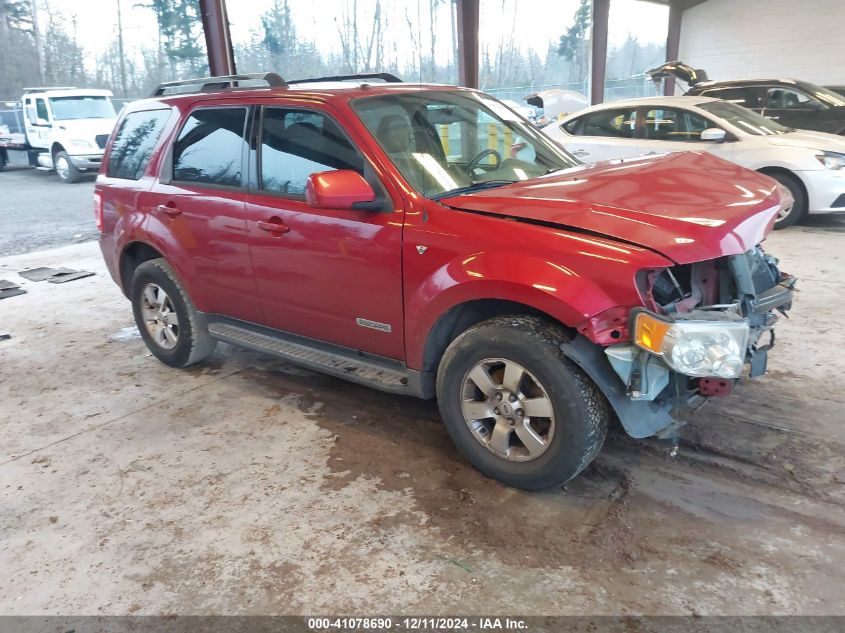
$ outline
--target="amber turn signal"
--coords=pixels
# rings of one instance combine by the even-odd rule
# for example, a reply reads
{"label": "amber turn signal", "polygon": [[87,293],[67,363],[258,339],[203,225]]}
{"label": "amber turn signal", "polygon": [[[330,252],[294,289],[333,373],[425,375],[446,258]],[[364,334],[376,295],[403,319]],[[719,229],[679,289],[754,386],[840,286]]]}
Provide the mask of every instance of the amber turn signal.
{"label": "amber turn signal", "polygon": [[652,352],[658,355],[662,355],[662,343],[664,338],[671,327],[672,323],[661,320],[646,312],[641,312],[636,315],[634,326],[634,340],[635,344],[642,348]]}

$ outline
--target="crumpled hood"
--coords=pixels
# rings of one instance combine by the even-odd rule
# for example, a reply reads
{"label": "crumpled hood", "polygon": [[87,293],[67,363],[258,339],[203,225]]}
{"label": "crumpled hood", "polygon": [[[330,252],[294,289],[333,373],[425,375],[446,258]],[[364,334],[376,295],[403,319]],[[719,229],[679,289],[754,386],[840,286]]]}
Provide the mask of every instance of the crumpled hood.
{"label": "crumpled hood", "polygon": [[801,130],[778,135],[774,135],[766,137],[771,144],[779,146],[796,147],[845,153],[845,137],[838,135],[814,131]]}
{"label": "crumpled hood", "polygon": [[685,152],[666,155],[655,155],[601,162],[590,166],[581,166],[542,177],[468,194],[441,199],[442,203],[454,208],[512,217],[590,232],[633,243],[661,253],[678,263],[688,263],[743,253],[762,241],[771,229],[781,201],[774,180],[706,153]]}

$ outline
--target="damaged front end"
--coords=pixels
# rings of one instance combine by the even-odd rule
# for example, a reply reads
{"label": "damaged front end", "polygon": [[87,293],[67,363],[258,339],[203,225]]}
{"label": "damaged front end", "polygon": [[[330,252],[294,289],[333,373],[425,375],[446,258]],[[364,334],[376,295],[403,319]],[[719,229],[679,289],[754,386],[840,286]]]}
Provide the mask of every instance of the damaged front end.
{"label": "damaged front end", "polygon": [[[631,310],[626,332],[628,341],[603,347],[593,346],[586,341],[566,346],[565,352],[588,372],[605,392],[628,433],[636,437],[671,436],[681,424],[680,411],[699,407],[708,397],[728,395],[748,365],[748,375],[753,378],[766,372],[767,354],[775,342],[774,325],[779,313],[785,315],[791,306],[796,278],[779,270],[777,260],[758,246],[742,254],[644,272],[638,276],[638,285],[645,306]],[[590,372],[585,363],[608,367],[596,353],[599,349],[606,357],[613,371]]]}

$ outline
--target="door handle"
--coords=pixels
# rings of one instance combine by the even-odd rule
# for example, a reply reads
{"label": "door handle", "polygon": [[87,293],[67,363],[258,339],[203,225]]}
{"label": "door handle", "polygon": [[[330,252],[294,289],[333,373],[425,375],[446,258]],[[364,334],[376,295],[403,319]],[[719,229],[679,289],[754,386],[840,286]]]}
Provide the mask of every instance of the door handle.
{"label": "door handle", "polygon": [[156,210],[170,217],[175,217],[181,214],[181,210],[172,203],[162,204],[157,205]]}
{"label": "door handle", "polygon": [[284,223],[281,219],[274,217],[267,221],[259,220],[257,223],[258,228],[268,232],[280,235],[290,231],[290,227]]}

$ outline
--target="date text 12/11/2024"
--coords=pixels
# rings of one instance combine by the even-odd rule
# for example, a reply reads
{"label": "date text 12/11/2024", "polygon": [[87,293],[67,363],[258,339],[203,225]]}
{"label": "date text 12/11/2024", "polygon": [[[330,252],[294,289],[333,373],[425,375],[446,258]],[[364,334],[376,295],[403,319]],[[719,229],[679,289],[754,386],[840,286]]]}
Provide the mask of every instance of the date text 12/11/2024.
{"label": "date text 12/11/2024", "polygon": [[505,617],[481,617],[473,618],[459,617],[455,618],[445,617],[407,617],[401,618],[379,617],[342,617],[340,618],[309,618],[307,622],[308,628],[313,631],[383,631],[387,630],[408,631],[450,631],[473,630],[499,630],[528,631],[528,625],[524,619]]}

